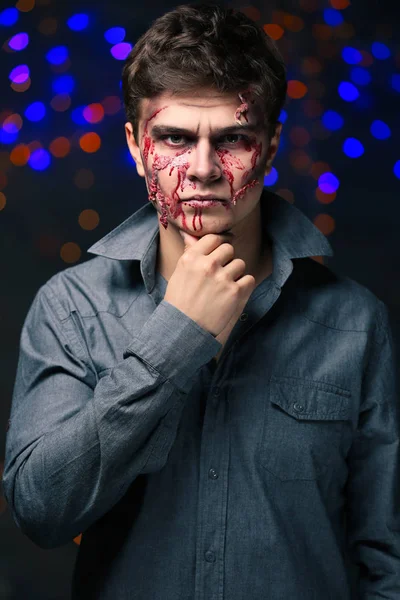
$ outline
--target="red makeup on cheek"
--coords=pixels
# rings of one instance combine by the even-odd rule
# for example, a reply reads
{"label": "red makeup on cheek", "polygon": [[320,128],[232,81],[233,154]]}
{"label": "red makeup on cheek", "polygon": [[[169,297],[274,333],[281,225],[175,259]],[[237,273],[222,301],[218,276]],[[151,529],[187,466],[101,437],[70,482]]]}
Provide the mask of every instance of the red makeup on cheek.
{"label": "red makeup on cheek", "polygon": [[221,163],[223,167],[222,171],[225,176],[228,180],[230,185],[231,191],[231,196],[233,196],[234,192],[233,190],[234,176],[230,168],[235,168],[241,170],[245,168],[243,164],[240,159],[234,156],[226,149],[217,149],[216,152],[220,159]]}
{"label": "red makeup on cheek", "polygon": [[257,160],[260,156],[262,151],[262,143],[261,141],[258,145],[256,141],[253,141],[250,146],[251,147],[246,148],[247,152],[253,150],[253,153],[251,157],[251,167],[250,169],[245,171],[242,176],[242,181],[244,182],[247,178],[251,172],[255,170],[257,162]]}
{"label": "red makeup on cheek", "polygon": [[145,162],[147,163],[149,152],[153,155],[154,149],[154,142],[148,134],[148,123],[153,119],[163,110],[168,107],[163,107],[158,110],[146,120],[145,125],[143,136],[143,154]]}

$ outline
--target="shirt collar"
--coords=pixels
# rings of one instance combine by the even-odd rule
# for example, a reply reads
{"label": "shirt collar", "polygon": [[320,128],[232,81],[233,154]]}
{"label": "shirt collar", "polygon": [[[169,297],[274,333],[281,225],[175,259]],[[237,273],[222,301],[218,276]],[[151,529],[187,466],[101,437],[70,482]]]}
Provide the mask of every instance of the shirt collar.
{"label": "shirt collar", "polygon": [[[279,196],[264,188],[260,199],[262,210],[262,225],[279,249],[285,253],[288,258],[297,258],[313,256],[333,256],[333,250],[327,239],[300,210]],[[88,249],[88,253],[118,260],[142,260],[146,255],[155,238],[159,231],[158,215],[153,205],[149,201],[147,203]]]}

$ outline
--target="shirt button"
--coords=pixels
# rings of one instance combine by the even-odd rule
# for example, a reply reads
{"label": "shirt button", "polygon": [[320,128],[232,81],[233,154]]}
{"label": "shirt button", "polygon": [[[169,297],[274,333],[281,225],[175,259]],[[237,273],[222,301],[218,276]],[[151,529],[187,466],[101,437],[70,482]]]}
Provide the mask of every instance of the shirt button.
{"label": "shirt button", "polygon": [[240,317],[240,321],[246,321],[248,317],[248,314],[246,313],[242,313]]}
{"label": "shirt button", "polygon": [[296,410],[298,412],[303,412],[304,410],[304,406],[297,402],[293,405],[294,410]]}
{"label": "shirt button", "polygon": [[205,558],[207,562],[215,562],[216,558],[215,557],[215,553],[211,551],[206,551],[205,554]]}
{"label": "shirt button", "polygon": [[217,479],[219,476],[217,472],[214,468],[211,468],[208,474],[210,479]]}
{"label": "shirt button", "polygon": [[218,387],[214,387],[213,390],[213,395],[214,397],[218,397],[220,394],[220,388]]}

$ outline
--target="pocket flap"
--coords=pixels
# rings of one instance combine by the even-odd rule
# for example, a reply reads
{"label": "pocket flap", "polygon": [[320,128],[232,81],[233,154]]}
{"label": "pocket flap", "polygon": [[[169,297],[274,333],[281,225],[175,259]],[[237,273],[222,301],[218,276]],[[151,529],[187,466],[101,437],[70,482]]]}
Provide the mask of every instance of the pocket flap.
{"label": "pocket flap", "polygon": [[270,401],[277,406],[296,419],[309,420],[346,420],[351,418],[350,391],[328,383],[300,378],[281,376],[271,376],[270,383]]}

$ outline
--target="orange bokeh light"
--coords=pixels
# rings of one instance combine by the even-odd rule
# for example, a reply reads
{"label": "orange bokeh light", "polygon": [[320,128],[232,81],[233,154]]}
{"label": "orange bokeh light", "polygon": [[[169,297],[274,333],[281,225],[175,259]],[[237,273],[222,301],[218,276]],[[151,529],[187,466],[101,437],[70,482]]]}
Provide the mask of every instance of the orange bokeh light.
{"label": "orange bokeh light", "polygon": [[30,87],[32,82],[30,77],[28,77],[28,78],[25,82],[21,83],[19,83],[11,82],[10,86],[14,91],[19,92],[23,92],[27,91]]}
{"label": "orange bokeh light", "polygon": [[2,190],[6,187],[8,183],[8,179],[6,174],[2,172],[0,172],[0,190]]}
{"label": "orange bokeh light", "polygon": [[346,7],[350,6],[350,1],[348,0],[330,0],[330,3],[332,7],[338,10],[342,10],[348,8]]}
{"label": "orange bokeh light", "polygon": [[328,40],[332,38],[333,31],[332,27],[329,26],[324,24],[314,24],[312,27],[312,36],[319,40]]}
{"label": "orange bokeh light", "polygon": [[302,30],[304,27],[304,23],[303,19],[295,15],[294,15],[286,13],[284,14],[283,23],[284,27],[290,31],[294,32],[298,32]]}
{"label": "orange bokeh light", "polygon": [[86,209],[81,212],[78,219],[79,224],[83,229],[87,230],[91,230],[95,229],[98,225],[100,220],[99,215],[95,210],[90,209]]}
{"label": "orange bokeh light", "polygon": [[101,121],[104,117],[104,110],[103,106],[99,103],[92,103],[84,108],[83,112],[83,116],[85,120],[91,123],[97,123]]}
{"label": "orange bokeh light", "polygon": [[66,137],[58,137],[51,142],[49,146],[49,150],[54,157],[58,158],[62,158],[66,156],[70,151],[71,145],[69,141]]}
{"label": "orange bokeh light", "polygon": [[74,177],[74,182],[76,186],[80,189],[89,189],[93,185],[94,181],[94,176],[93,172],[89,169],[81,168],[76,173]]}
{"label": "orange bokeh light", "polygon": [[82,536],[82,534],[80,534],[74,538],[73,539],[74,543],[78,545],[79,546],[81,542]]}
{"label": "orange bokeh light", "polygon": [[81,254],[81,250],[78,244],[72,242],[68,242],[62,245],[60,252],[60,255],[63,261],[67,263],[74,263],[80,260]]}
{"label": "orange bokeh light", "polygon": [[316,180],[318,180],[320,176],[324,173],[327,173],[331,171],[330,165],[325,162],[320,161],[316,161],[312,166],[310,172],[311,176]]}
{"label": "orange bokeh light", "polygon": [[34,8],[35,4],[35,0],[18,0],[15,6],[20,12],[28,12],[32,10]]}
{"label": "orange bokeh light", "polygon": [[12,129],[19,131],[22,127],[23,122],[21,117],[18,113],[14,113],[7,117],[6,118],[3,123],[3,127],[7,130],[7,126],[13,125]]}
{"label": "orange bokeh light", "polygon": [[68,94],[64,93],[57,95],[53,97],[50,103],[52,108],[56,111],[59,112],[63,112],[69,109],[69,108],[71,104],[71,98]]}
{"label": "orange bokeh light", "polygon": [[6,197],[4,193],[2,192],[0,192],[0,210],[3,210],[5,208],[6,204]]}
{"label": "orange bokeh light", "polygon": [[316,100],[312,98],[307,98],[304,102],[303,106],[303,110],[304,114],[310,118],[316,118],[322,115],[324,109],[321,103]]}
{"label": "orange bokeh light", "polygon": [[108,96],[102,101],[102,105],[104,110],[104,113],[108,115],[113,115],[117,113],[121,108],[121,101],[119,97],[117,96]]}
{"label": "orange bokeh light", "polygon": [[299,99],[304,97],[308,91],[308,90],[307,86],[303,83],[297,80],[289,80],[288,83],[287,94],[290,98],[295,99]]}
{"label": "orange bokeh light", "polygon": [[262,27],[268,36],[275,40],[278,40],[282,37],[284,33],[284,29],[279,25],[278,24],[270,23],[271,24],[266,24]]}
{"label": "orange bokeh light", "polygon": [[97,133],[93,132],[89,132],[81,136],[79,140],[79,144],[82,150],[88,153],[93,153],[99,150],[101,143],[101,138]]}
{"label": "orange bokeh light", "polygon": [[304,74],[308,76],[316,75],[316,74],[320,73],[322,69],[322,65],[320,61],[315,57],[305,57],[302,62],[301,69]]}
{"label": "orange bokeh light", "polygon": [[10,154],[10,159],[13,165],[18,166],[22,166],[26,165],[29,159],[30,155],[30,151],[28,146],[24,144],[19,144],[13,148]]}
{"label": "orange bokeh light", "polygon": [[318,214],[313,221],[314,225],[326,236],[331,234],[335,229],[335,221],[333,217],[327,214]]}
{"label": "orange bokeh light", "polygon": [[50,17],[49,18],[45,18],[40,21],[38,28],[39,32],[44,35],[54,35],[56,32],[58,27],[58,23],[57,19]]}
{"label": "orange bokeh light", "polygon": [[320,203],[324,204],[328,204],[334,201],[337,195],[337,191],[330,193],[325,193],[318,187],[315,193],[317,199]]}
{"label": "orange bokeh light", "polygon": [[310,157],[304,150],[299,149],[297,150],[293,150],[289,155],[289,159],[290,163],[296,171],[297,171],[301,174],[307,174],[309,170],[312,161]]}
{"label": "orange bokeh light", "polygon": [[306,128],[299,126],[293,126],[289,133],[289,136],[292,142],[295,146],[302,147],[308,144],[311,138],[309,133]]}

